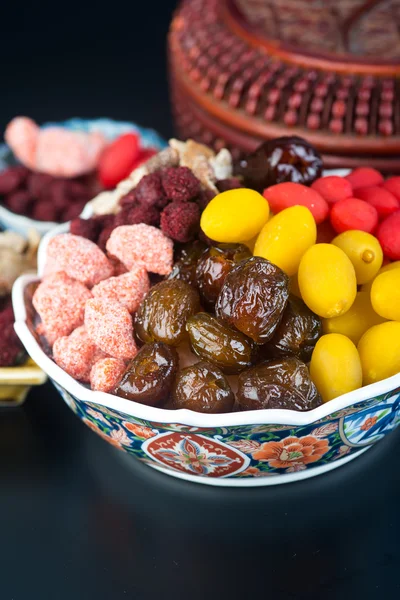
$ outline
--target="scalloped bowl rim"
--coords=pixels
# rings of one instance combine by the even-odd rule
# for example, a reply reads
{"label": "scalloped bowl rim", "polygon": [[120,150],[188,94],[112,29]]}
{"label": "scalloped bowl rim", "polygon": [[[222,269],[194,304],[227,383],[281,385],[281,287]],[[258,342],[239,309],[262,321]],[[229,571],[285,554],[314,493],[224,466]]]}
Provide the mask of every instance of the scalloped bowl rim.
{"label": "scalloped bowl rim", "polygon": [[185,409],[171,410],[147,406],[136,402],[123,399],[104,392],[93,391],[77,381],[65,372],[45,354],[28,327],[24,298],[24,292],[27,285],[40,280],[38,275],[23,275],[18,278],[13,287],[12,298],[15,317],[14,329],[31,357],[41,369],[55,382],[73,396],[82,401],[97,404],[132,417],[162,423],[168,423],[175,422],[184,425],[210,429],[220,427],[254,425],[278,424],[296,426],[305,426],[325,418],[338,411],[372,398],[382,395],[400,387],[400,373],[386,379],[340,396],[310,411],[303,412],[281,409],[269,409],[219,414],[204,414]]}
{"label": "scalloped bowl rim", "polygon": [[[95,129],[95,123],[99,124],[109,122],[128,130],[138,132],[141,138],[146,135],[153,136],[155,140],[158,139],[159,146],[161,149],[163,140],[161,136],[152,128],[144,127],[140,126],[133,122],[121,121],[106,118],[90,119],[81,119],[73,117],[64,121],[58,122],[46,122],[40,128],[46,128],[52,126],[65,127],[67,128],[80,121],[88,124],[92,124]],[[65,223],[60,223],[49,221],[40,221],[8,210],[5,206],[0,204],[0,222],[11,223],[13,229],[23,230],[36,229],[42,235]],[[0,144],[0,146],[11,152],[7,144]]]}

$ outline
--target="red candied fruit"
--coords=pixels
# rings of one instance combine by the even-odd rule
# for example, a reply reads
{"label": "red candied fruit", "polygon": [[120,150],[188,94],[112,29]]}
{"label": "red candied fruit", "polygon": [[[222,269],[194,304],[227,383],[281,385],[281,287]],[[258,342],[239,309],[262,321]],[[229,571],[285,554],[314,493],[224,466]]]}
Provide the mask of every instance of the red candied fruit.
{"label": "red candied fruit", "polygon": [[345,178],[337,176],[328,176],[315,180],[311,186],[311,189],[317,191],[330,205],[340,200],[348,198],[353,196],[353,191],[351,183]]}
{"label": "red candied fruit", "polygon": [[381,186],[392,194],[400,201],[400,176],[395,176],[388,178]]}
{"label": "red candied fruit", "polygon": [[132,170],[139,155],[139,140],[136,133],[127,133],[118,138],[106,148],[100,158],[98,168],[99,179],[104,187],[108,189],[115,187],[118,183],[129,175]]}
{"label": "red candied fruit", "polygon": [[133,191],[134,199],[141,204],[148,206],[154,206],[161,209],[168,203],[168,201],[163,188],[160,174],[157,172],[144,176]]}
{"label": "red candied fruit", "polygon": [[100,226],[99,222],[95,219],[91,218],[87,219],[78,218],[71,220],[70,227],[70,233],[76,235],[86,238],[96,243],[100,230]]}
{"label": "red candied fruit", "polygon": [[284,182],[269,187],[264,190],[263,195],[268,202],[272,211],[275,214],[289,207],[297,205],[304,206],[310,210],[317,224],[321,223],[329,216],[329,206],[325,199],[316,191],[302,184],[291,182]]}
{"label": "red candied fruit", "polygon": [[25,167],[17,165],[19,166],[10,167],[4,170],[0,174],[0,195],[6,195],[18,189],[24,182],[28,174],[28,170]]}
{"label": "red candied fruit", "polygon": [[136,224],[143,223],[150,225],[158,226],[160,219],[160,214],[155,206],[140,205],[126,206],[115,216],[115,226]]}
{"label": "red candied fruit", "polygon": [[199,181],[188,167],[171,167],[163,170],[161,173],[162,184],[167,198],[173,201],[177,201],[182,202],[191,200],[200,193],[201,189],[200,181]]}
{"label": "red candied fruit", "polygon": [[358,188],[364,187],[368,187],[382,184],[384,180],[380,172],[373,168],[367,167],[360,167],[355,169],[349,174],[344,178],[350,182],[354,191]]}
{"label": "red candied fruit", "polygon": [[348,198],[335,203],[332,207],[330,216],[332,226],[338,234],[348,230],[359,230],[371,233],[376,229],[378,222],[378,213],[375,207],[363,200],[356,198]]}
{"label": "red candied fruit", "polygon": [[177,242],[185,243],[193,240],[199,231],[200,215],[200,210],[198,204],[191,202],[172,202],[165,208],[161,214],[161,230],[167,235]]}
{"label": "red candied fruit", "polygon": [[386,257],[392,260],[400,260],[400,209],[386,218],[380,225],[377,232],[377,237],[382,247],[384,253]]}
{"label": "red candied fruit", "polygon": [[5,203],[10,210],[18,214],[27,214],[32,204],[33,200],[32,196],[27,191],[23,190],[17,190],[7,195]]}
{"label": "red candied fruit", "polygon": [[400,209],[400,202],[392,193],[383,187],[379,186],[372,186],[365,188],[359,188],[355,193],[356,197],[367,202],[376,208],[380,219],[384,218]]}

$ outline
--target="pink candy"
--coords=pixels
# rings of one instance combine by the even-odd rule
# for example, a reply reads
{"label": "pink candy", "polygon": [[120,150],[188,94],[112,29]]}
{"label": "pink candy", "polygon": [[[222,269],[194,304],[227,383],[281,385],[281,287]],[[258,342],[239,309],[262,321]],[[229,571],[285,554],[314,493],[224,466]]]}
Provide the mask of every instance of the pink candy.
{"label": "pink candy", "polygon": [[45,274],[56,271],[63,271],[73,278],[90,287],[113,275],[113,269],[112,265],[105,255],[94,242],[82,237],[67,233],[65,234],[60,234],[51,239],[48,245],[46,257]]}
{"label": "pink candy", "polygon": [[173,261],[173,242],[158,229],[152,226],[141,224],[135,225],[126,225],[115,228],[112,232],[106,244],[106,248],[109,254],[117,258],[129,269],[139,263],[144,265],[147,271],[162,275],[168,275],[172,269]]}
{"label": "pink candy", "polygon": [[109,301],[107,300],[119,301],[131,313],[136,312],[145,294],[148,292],[150,284],[148,276],[144,266],[140,265],[135,265],[130,272],[114,277],[108,279],[101,282],[92,288],[92,293],[94,297]]}
{"label": "pink candy", "polygon": [[86,329],[89,336],[92,341],[107,354],[114,358],[129,359],[134,357],[137,352],[137,348],[133,338],[133,325],[132,318],[127,309],[116,300],[107,300],[99,298],[93,298],[86,303],[84,320]]}
{"label": "pink candy", "polygon": [[91,388],[98,391],[107,392],[111,391],[119,382],[126,368],[124,360],[113,358],[105,358],[97,361],[93,366],[90,373],[90,378]]}
{"label": "pink candy", "polygon": [[68,336],[61,337],[56,340],[53,347],[53,355],[55,362],[71,376],[78,380],[85,382],[89,382],[91,369],[94,363],[105,356],[89,338],[84,326],[81,326],[76,329]]}
{"label": "pink candy", "polygon": [[86,301],[92,297],[90,291],[81,283],[71,278],[64,272],[58,272],[49,275],[41,282],[34,294],[33,299],[33,304],[42,321],[42,325],[41,329],[45,334],[50,345],[53,345],[57,338],[68,335],[75,329],[83,323],[85,307]]}
{"label": "pink candy", "polygon": [[88,133],[70,130],[60,127],[51,127],[40,129],[33,120],[26,117],[15,117],[6,128],[5,139],[16,157],[26,166],[33,170],[49,174],[58,177],[75,177],[93,171],[97,166],[99,158],[107,143],[103,135],[98,132]]}

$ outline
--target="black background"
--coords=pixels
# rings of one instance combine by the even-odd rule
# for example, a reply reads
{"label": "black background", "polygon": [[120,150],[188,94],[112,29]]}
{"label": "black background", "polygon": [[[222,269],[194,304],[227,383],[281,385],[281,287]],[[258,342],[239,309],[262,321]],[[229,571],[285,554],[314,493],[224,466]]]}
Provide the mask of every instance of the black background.
{"label": "black background", "polygon": [[[261,598],[300,600],[400,598],[399,568],[400,434],[399,430],[352,463],[332,473],[297,484],[251,489],[219,489],[173,480],[124,457],[80,423],[49,384],[33,390],[23,408],[0,411],[0,600],[117,600]],[[2,49],[0,109],[1,129],[16,114],[27,114],[40,122],[76,116],[126,118],[157,129],[166,137],[172,133],[166,71],[166,34],[174,2],[148,0],[124,6],[116,1],[101,5],[45,3],[4,7],[0,22]]]}

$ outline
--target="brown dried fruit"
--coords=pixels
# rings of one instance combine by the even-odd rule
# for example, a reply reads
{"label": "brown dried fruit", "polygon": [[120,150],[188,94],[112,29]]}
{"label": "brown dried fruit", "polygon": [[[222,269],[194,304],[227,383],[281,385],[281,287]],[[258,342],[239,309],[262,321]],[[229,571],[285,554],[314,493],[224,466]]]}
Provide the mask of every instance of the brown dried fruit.
{"label": "brown dried fruit", "polygon": [[311,381],[307,367],[303,362],[293,357],[275,360],[257,365],[239,375],[238,384],[237,399],[242,410],[273,409],[287,409],[303,411],[310,410],[319,406],[322,402],[319,394],[313,382]]}
{"label": "brown dried fruit", "polygon": [[295,356],[305,362],[309,361],[315,345],[322,333],[322,326],[320,317],[311,311],[302,300],[292,295],[289,300],[281,321],[272,339],[266,344],[259,348],[263,356],[273,358],[288,356]]}
{"label": "brown dried fruit", "polygon": [[199,412],[213,414],[230,412],[233,407],[235,398],[228,382],[221,371],[217,367],[207,362],[203,361],[181,370],[178,374],[172,390],[172,408],[177,409],[183,408]]}
{"label": "brown dried fruit", "polygon": [[152,287],[137,311],[135,325],[136,334],[140,340],[146,343],[160,341],[173,346],[179,345],[188,335],[185,328],[187,319],[200,310],[200,300],[197,291],[186,282],[176,279],[160,282]]}
{"label": "brown dried fruit", "polygon": [[195,242],[187,244],[183,247],[179,256],[179,260],[175,263],[171,272],[168,277],[168,279],[178,279],[186,282],[194,287],[197,287],[196,269],[198,262],[198,260],[207,247],[203,242],[195,241]]}
{"label": "brown dried fruit", "polygon": [[189,334],[192,351],[201,358],[208,361],[217,366],[226,374],[233,374],[238,373],[252,364],[252,359],[254,351],[254,343],[242,333],[229,327],[208,313],[199,313],[189,318],[186,324],[186,328]]}
{"label": "brown dried fruit", "polygon": [[242,244],[218,244],[211,247],[204,253],[198,263],[197,270],[197,282],[201,297],[208,305],[213,307],[221,290],[223,284],[228,273],[232,270],[235,265],[252,256],[248,247]]}
{"label": "brown dried fruit", "polygon": [[168,399],[170,390],[179,366],[179,358],[175,349],[165,344],[159,342],[155,342],[142,347],[138,353],[128,366],[120,382],[113,392],[117,396],[144,404],[150,406],[159,406],[165,404]]}
{"label": "brown dried fruit", "polygon": [[278,267],[267,260],[259,257],[253,257],[237,265],[226,277],[215,306],[216,315],[230,326],[235,327],[258,344],[263,344],[271,339],[280,322],[289,297],[288,285],[289,280],[286,274]]}

